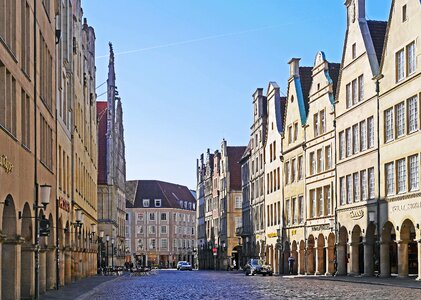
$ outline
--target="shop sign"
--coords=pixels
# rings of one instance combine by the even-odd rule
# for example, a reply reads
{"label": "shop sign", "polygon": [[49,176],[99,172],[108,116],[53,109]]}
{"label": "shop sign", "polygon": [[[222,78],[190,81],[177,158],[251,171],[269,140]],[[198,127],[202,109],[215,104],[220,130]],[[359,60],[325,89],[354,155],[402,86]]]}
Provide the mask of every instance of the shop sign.
{"label": "shop sign", "polygon": [[5,171],[8,174],[12,172],[14,167],[14,165],[9,161],[5,155],[1,155],[0,158],[0,167],[2,167]]}
{"label": "shop sign", "polygon": [[329,224],[325,224],[321,225],[315,225],[311,227],[312,231],[317,231],[328,230],[330,229]]}
{"label": "shop sign", "polygon": [[271,232],[273,233],[269,233],[268,236],[270,238],[278,237],[277,232]]}
{"label": "shop sign", "polygon": [[351,219],[356,220],[358,220],[364,217],[364,212],[361,208],[360,210],[354,210],[350,212],[350,215]]}
{"label": "shop sign", "polygon": [[68,212],[70,212],[70,205],[69,201],[68,201],[65,199],[61,197],[59,197],[59,207],[64,210]]}
{"label": "shop sign", "polygon": [[392,206],[392,212],[408,211],[409,210],[417,209],[421,208],[421,201],[419,202],[415,202],[404,204],[396,205]]}

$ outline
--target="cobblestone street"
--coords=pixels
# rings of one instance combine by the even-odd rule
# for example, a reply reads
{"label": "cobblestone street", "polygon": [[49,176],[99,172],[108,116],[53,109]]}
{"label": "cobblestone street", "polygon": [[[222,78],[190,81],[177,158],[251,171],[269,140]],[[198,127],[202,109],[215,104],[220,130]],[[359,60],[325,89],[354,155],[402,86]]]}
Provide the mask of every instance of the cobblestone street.
{"label": "cobblestone street", "polygon": [[199,271],[187,272],[189,271],[161,270],[155,275],[140,277],[133,277],[125,276],[101,285],[78,299],[214,299],[311,299],[393,299],[421,299],[421,290],[402,287],[352,282],[344,282],[333,280],[308,278],[278,277],[267,277],[259,276],[247,277],[242,273]]}

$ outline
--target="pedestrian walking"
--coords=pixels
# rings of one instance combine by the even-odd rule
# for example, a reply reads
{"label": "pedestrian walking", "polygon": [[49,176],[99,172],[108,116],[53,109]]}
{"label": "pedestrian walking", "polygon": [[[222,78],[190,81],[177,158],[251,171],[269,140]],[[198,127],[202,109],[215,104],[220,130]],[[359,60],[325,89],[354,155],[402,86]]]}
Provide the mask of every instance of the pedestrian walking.
{"label": "pedestrian walking", "polygon": [[293,254],[291,254],[288,259],[289,273],[290,275],[293,274],[294,270],[294,266],[295,258],[291,255]]}

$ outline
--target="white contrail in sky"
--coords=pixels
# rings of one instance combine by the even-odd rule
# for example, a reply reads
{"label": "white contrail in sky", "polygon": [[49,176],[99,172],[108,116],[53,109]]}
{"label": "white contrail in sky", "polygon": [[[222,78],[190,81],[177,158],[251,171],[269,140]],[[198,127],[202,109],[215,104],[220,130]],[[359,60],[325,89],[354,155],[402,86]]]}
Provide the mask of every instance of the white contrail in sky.
{"label": "white contrail in sky", "polygon": [[[115,56],[140,52],[170,47],[175,46],[188,44],[203,41],[215,39],[243,34],[260,31],[288,25],[296,24],[296,22],[289,23],[267,26],[246,30],[222,34],[214,35],[193,39],[175,42],[159,45],[153,46],[137,49],[124,51],[116,53],[115,52]],[[108,54],[106,55],[96,56],[96,58],[105,58],[109,56]],[[308,22],[313,20],[307,20]]]}

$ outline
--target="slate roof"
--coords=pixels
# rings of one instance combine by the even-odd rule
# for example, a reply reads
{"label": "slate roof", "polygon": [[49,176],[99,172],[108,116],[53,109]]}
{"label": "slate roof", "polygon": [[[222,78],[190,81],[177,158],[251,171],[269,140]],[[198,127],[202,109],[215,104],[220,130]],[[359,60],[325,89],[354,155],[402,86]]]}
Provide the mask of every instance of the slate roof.
{"label": "slate roof", "polygon": [[329,71],[329,75],[333,82],[333,95],[336,95],[337,86],[339,81],[339,77],[340,69],[341,65],[338,63],[329,63],[328,65]]}
{"label": "slate roof", "polygon": [[382,56],[385,38],[386,35],[387,23],[386,21],[380,21],[368,20],[367,22],[374,47],[379,64],[380,66]]}
{"label": "slate roof", "polygon": [[252,142],[251,138],[250,140],[247,147],[246,148],[239,162],[241,163],[239,164],[243,164],[247,161],[251,154]]}
{"label": "slate roof", "polygon": [[96,101],[97,109],[98,136],[98,184],[107,184],[107,143],[106,139],[107,127],[107,114],[108,110],[106,101]]}
{"label": "slate roof", "polygon": [[[313,67],[299,67],[299,82],[300,82],[303,99],[300,99],[299,95],[299,91],[297,91],[298,96],[298,100],[297,102],[299,106],[302,125],[306,123],[309,107],[308,98],[311,86],[312,80],[312,71]],[[299,89],[299,88],[296,84],[296,88]]]}
{"label": "slate roof", "polygon": [[[129,208],[155,208],[155,199],[161,199],[161,204],[160,208],[175,208],[195,211],[193,204],[195,204],[196,200],[189,189],[185,186],[156,180],[138,180],[137,188],[134,203],[126,202],[126,207]],[[144,207],[143,205],[143,199],[149,199],[149,207]],[[183,207],[185,202],[187,203],[187,208]]]}
{"label": "slate roof", "polygon": [[228,166],[230,173],[230,186],[231,190],[241,190],[242,187],[241,182],[241,167],[240,163],[239,163],[247,147],[243,146],[227,146]]}

